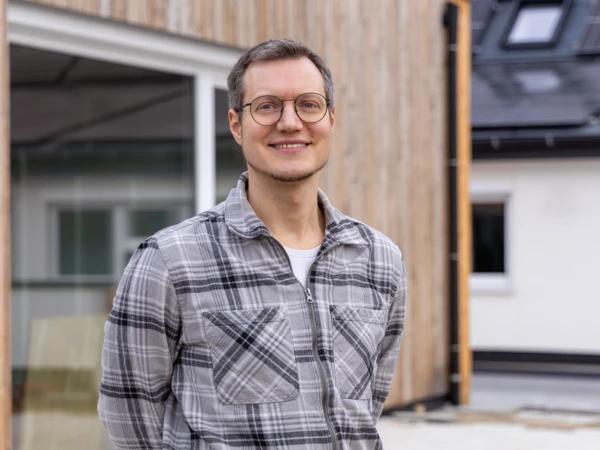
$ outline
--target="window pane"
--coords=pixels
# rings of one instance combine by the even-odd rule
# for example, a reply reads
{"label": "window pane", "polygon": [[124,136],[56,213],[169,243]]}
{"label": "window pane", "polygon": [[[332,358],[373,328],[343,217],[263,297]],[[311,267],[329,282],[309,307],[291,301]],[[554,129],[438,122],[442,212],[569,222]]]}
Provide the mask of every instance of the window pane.
{"label": "window pane", "polygon": [[59,211],[59,243],[60,275],[88,274],[97,275],[107,275],[112,274],[111,252],[112,244],[112,216],[110,211]]}
{"label": "window pane", "polygon": [[473,272],[478,273],[505,273],[505,229],[504,204],[475,204],[472,206],[473,220]]}
{"label": "window pane", "polygon": [[216,150],[216,176],[217,180],[216,193],[216,203],[222,202],[227,196],[232,187],[234,187],[240,175],[247,170],[246,164],[241,147],[237,144],[230,131],[227,113],[228,109],[227,96],[227,91],[219,89],[215,90]]}
{"label": "window pane", "polygon": [[134,252],[129,252],[131,251],[127,252],[126,251],[124,258],[124,266],[128,266],[126,265],[129,264],[130,261],[133,256]]}
{"label": "window pane", "polygon": [[147,237],[152,235],[156,232],[171,225],[175,224],[177,217],[172,211],[166,210],[135,210],[130,212],[130,221],[129,236],[134,237]]}
{"label": "window pane", "polygon": [[560,4],[529,4],[521,7],[508,39],[509,43],[539,43],[548,42],[552,39],[561,15],[562,9]]}
{"label": "window pane", "polygon": [[20,46],[10,45],[11,117],[11,235],[12,247],[11,346],[13,377],[13,448],[109,449],[96,409],[99,383],[103,328],[115,294],[116,287],[131,253],[142,239],[192,213],[194,201],[193,115],[193,80],[188,77]]}

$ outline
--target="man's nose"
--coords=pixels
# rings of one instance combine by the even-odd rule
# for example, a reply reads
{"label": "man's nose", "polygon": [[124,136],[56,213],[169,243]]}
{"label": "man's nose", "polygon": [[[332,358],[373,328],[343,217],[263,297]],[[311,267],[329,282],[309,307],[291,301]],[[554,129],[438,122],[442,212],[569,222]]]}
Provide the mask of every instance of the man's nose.
{"label": "man's nose", "polygon": [[281,118],[277,124],[278,131],[296,131],[303,128],[303,124],[296,112],[294,102],[283,102],[283,112]]}

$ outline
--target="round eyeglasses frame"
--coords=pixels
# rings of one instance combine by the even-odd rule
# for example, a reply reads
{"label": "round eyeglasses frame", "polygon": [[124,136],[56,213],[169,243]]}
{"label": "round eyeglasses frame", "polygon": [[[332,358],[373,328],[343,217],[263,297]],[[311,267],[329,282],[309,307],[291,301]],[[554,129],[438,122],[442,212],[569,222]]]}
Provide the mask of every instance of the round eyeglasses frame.
{"label": "round eyeglasses frame", "polygon": [[[271,126],[276,124],[280,121],[282,116],[283,116],[284,108],[281,109],[279,116],[275,122],[266,125],[261,123],[256,119],[252,113],[251,105],[256,101],[262,98],[267,97],[272,97],[276,98],[281,101],[283,106],[283,102],[294,102],[294,109],[298,117],[302,122],[309,123],[316,123],[322,120],[326,115],[329,110],[330,104],[329,100],[321,94],[313,92],[309,92],[301,94],[295,99],[283,100],[276,96],[272,95],[266,95],[257,97],[250,102],[245,104],[240,107],[234,108],[237,113],[241,112],[245,107],[250,106],[250,114],[253,119],[258,125],[265,126]],[[325,100],[325,104],[326,108],[323,114],[318,120],[310,121],[305,120],[300,117],[296,103],[299,98],[305,95],[310,95],[317,95],[321,97]]]}

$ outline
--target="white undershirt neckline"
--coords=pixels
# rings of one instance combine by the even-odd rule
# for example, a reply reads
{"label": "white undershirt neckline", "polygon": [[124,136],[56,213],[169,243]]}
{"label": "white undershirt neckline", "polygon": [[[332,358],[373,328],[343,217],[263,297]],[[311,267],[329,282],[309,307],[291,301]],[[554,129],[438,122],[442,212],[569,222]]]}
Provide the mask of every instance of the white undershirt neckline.
{"label": "white undershirt neckline", "polygon": [[289,257],[292,267],[293,273],[306,290],[306,283],[310,268],[316,259],[321,246],[319,245],[318,247],[307,250],[300,250],[284,247],[285,250]]}

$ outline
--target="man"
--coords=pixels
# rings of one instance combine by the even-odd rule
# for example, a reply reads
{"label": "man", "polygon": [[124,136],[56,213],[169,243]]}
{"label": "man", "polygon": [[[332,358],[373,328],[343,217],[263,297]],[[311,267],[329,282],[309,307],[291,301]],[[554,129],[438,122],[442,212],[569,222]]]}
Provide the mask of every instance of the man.
{"label": "man", "polygon": [[248,167],[224,203],[144,240],[124,272],[106,325],[99,407],[100,418],[117,449],[367,449],[382,448],[375,426],[381,413],[396,364],[404,321],[406,282],[405,269],[399,249],[386,236],[338,212],[318,188],[320,171],[328,161],[335,122],[334,91],[331,73],[320,58],[300,42],[282,39],[262,43],[241,56],[228,78],[230,131],[242,148]]}

